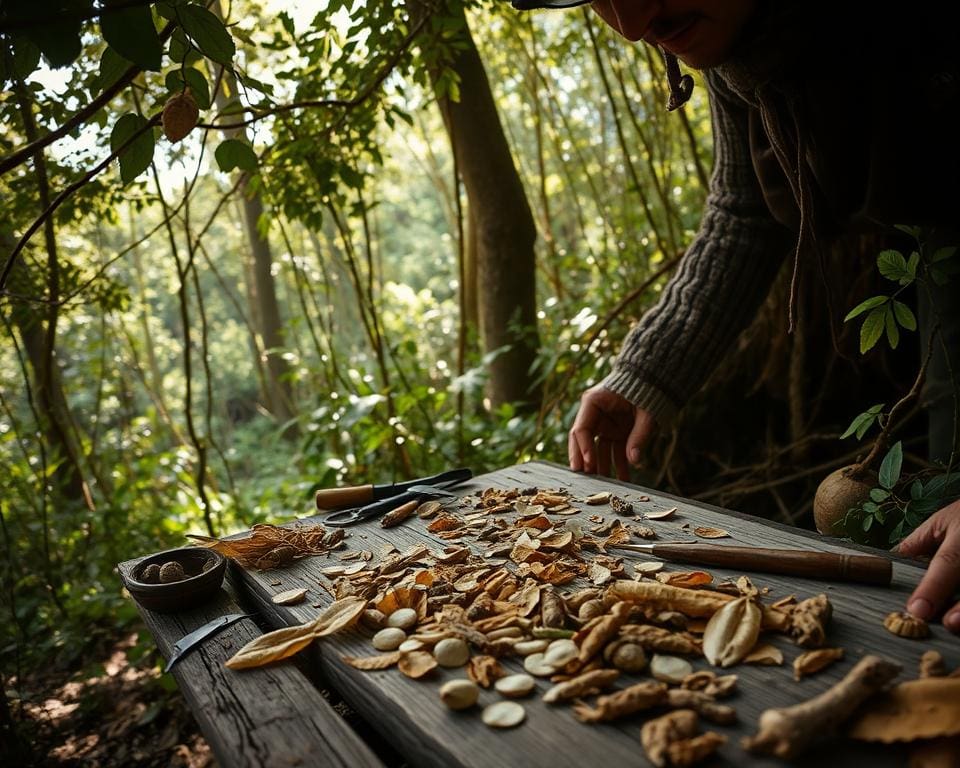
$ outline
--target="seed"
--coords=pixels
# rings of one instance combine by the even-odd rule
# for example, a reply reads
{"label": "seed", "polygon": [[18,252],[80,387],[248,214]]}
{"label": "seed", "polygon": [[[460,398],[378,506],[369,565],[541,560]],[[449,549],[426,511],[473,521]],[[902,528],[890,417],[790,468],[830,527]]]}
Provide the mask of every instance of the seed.
{"label": "seed", "polygon": [[404,653],[422,650],[425,648],[425,644],[419,640],[411,638],[404,641],[396,649]]}
{"label": "seed", "polygon": [[446,682],[440,689],[440,699],[449,709],[457,710],[467,709],[475,705],[479,697],[479,688],[474,682],[464,679],[456,679]]}
{"label": "seed", "polygon": [[154,563],[144,567],[139,580],[145,583],[158,583],[160,579],[160,566]]}
{"label": "seed", "polygon": [[487,726],[495,728],[510,728],[519,725],[525,718],[525,710],[519,703],[505,701],[489,705],[483,710],[482,719]]}
{"label": "seed", "polygon": [[534,689],[536,685],[534,678],[526,674],[518,673],[501,678],[494,683],[495,689],[504,696],[515,698],[529,695]]}
{"label": "seed", "polygon": [[544,653],[534,653],[525,657],[524,662],[524,667],[526,671],[532,675],[539,677],[548,677],[552,675],[557,671],[557,667],[544,662]]}
{"label": "seed", "polygon": [[558,668],[562,667],[579,656],[579,648],[571,639],[561,639],[552,642],[544,654],[543,659],[545,664]]}
{"label": "seed", "polygon": [[400,645],[406,638],[405,632],[401,629],[393,627],[388,627],[377,632],[372,639],[372,644],[377,650],[384,651],[390,651],[398,649]]}
{"label": "seed", "polygon": [[379,630],[385,627],[386,621],[386,616],[380,611],[376,609],[366,609],[361,615],[360,622],[366,627],[373,630]]}
{"label": "seed", "polygon": [[687,661],[679,657],[662,655],[654,655],[650,663],[650,673],[654,678],[663,682],[680,684],[686,676],[692,674],[693,670],[692,665]]}
{"label": "seed", "polygon": [[159,570],[159,581],[162,583],[171,583],[185,579],[186,575],[181,564],[173,560],[162,565]]}
{"label": "seed", "polygon": [[665,563],[661,561],[647,561],[634,564],[633,566],[635,573],[645,576],[651,576],[663,570]]}
{"label": "seed", "polygon": [[463,666],[469,659],[469,648],[464,640],[457,638],[447,638],[438,642],[434,649],[434,655],[438,663],[442,666],[452,668]]}
{"label": "seed", "polygon": [[297,604],[303,601],[307,593],[307,588],[295,588],[297,589],[287,590],[277,594],[271,598],[272,602],[279,605],[292,605]]}
{"label": "seed", "polygon": [[388,617],[386,622],[387,626],[406,630],[415,627],[418,621],[418,616],[417,611],[411,608],[402,608],[392,612]]}
{"label": "seed", "polygon": [[523,630],[518,627],[506,627],[488,632],[487,637],[490,641],[494,640],[508,638],[518,638],[523,636]]}
{"label": "seed", "polygon": [[580,607],[578,613],[578,618],[585,621],[596,617],[604,613],[605,610],[602,602],[596,598],[585,602]]}
{"label": "seed", "polygon": [[522,656],[527,656],[534,653],[541,653],[547,649],[550,642],[544,639],[532,640],[518,642],[512,647],[515,653]]}

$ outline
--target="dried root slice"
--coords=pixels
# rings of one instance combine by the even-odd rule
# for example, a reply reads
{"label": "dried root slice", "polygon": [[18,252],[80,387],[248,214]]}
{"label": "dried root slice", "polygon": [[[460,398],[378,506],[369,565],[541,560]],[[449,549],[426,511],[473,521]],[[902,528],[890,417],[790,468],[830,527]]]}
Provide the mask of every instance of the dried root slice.
{"label": "dried root slice", "polygon": [[701,691],[713,699],[724,698],[732,694],[736,687],[738,676],[734,674],[719,676],[711,670],[702,670],[686,676],[681,682],[681,687],[686,690]]}
{"label": "dried root slice", "polygon": [[372,656],[358,657],[343,656],[342,660],[350,666],[356,669],[364,671],[382,670],[393,666],[398,663],[401,657],[400,650]]}
{"label": "dried root slice", "polygon": [[483,710],[482,717],[483,723],[489,727],[496,728],[509,728],[514,727],[522,723],[526,715],[525,710],[522,705],[515,702],[498,702],[488,706]]}
{"label": "dried root slice", "polygon": [[271,598],[272,602],[278,605],[294,605],[304,601],[308,590],[305,588],[297,588],[278,593]]}
{"label": "dried root slice", "polygon": [[673,709],[692,709],[705,719],[718,724],[727,725],[736,722],[737,718],[736,710],[732,707],[716,702],[713,697],[702,691],[696,691],[678,688],[667,691],[667,704]]}
{"label": "dried root slice", "polygon": [[542,698],[544,702],[552,704],[595,693],[611,685],[619,676],[619,670],[599,669],[581,674],[569,680],[555,685],[546,692]]}
{"label": "dried root slice", "polygon": [[498,679],[502,677],[506,674],[503,668],[495,657],[488,655],[478,655],[470,658],[468,662],[467,671],[468,677],[474,682],[484,688],[488,688]]}
{"label": "dried root slice", "polygon": [[543,655],[543,662],[548,665],[558,669],[564,666],[578,657],[580,650],[574,641],[570,639],[559,639],[551,643]]}
{"label": "dried root slice", "polygon": [[650,674],[656,679],[663,682],[674,684],[679,684],[693,672],[692,665],[685,659],[679,657],[662,655],[654,655],[650,664]]}
{"label": "dried root slice", "polygon": [[666,700],[667,688],[664,684],[646,681],[598,698],[593,707],[582,703],[574,706],[574,714],[581,722],[588,723],[604,722],[628,716],[637,712],[658,706]]}
{"label": "dried root slice", "polygon": [[925,651],[921,657],[919,665],[919,678],[943,677],[947,675],[947,671],[944,659],[938,651],[934,650]]}
{"label": "dried root slice", "polygon": [[473,681],[461,679],[447,681],[439,690],[441,700],[447,707],[453,710],[463,710],[472,707],[477,703],[479,696],[479,688]]}
{"label": "dried root slice", "polygon": [[783,655],[781,651],[770,643],[758,644],[743,660],[744,663],[767,666],[772,665],[778,666],[783,664]]}
{"label": "dried root slice", "polygon": [[930,636],[930,630],[926,621],[906,612],[892,612],[884,620],[884,627],[892,633],[901,637],[916,639],[923,639]]}
{"label": "dried root slice", "polygon": [[698,728],[696,711],[690,710],[678,710],[648,721],[641,728],[641,742],[648,758],[657,768],[664,768],[671,764],[668,749],[671,744],[693,737],[696,733]]}
{"label": "dried root slice", "polygon": [[714,754],[718,748],[727,742],[727,736],[714,732],[707,732],[699,736],[670,743],[667,748],[669,764],[678,768],[694,765],[705,760]]}
{"label": "dried root slice", "polygon": [[397,664],[398,668],[404,675],[413,679],[420,679],[435,669],[438,665],[437,661],[428,651],[415,651],[402,654],[400,659]]}
{"label": "dried root slice", "polygon": [[525,674],[512,674],[499,679],[493,684],[496,691],[507,697],[514,698],[518,698],[526,696],[533,692],[536,686],[536,681],[532,676]]}
{"label": "dried root slice", "polygon": [[534,653],[525,657],[523,666],[528,673],[536,677],[549,677],[557,672],[558,668],[545,662],[543,653]]}
{"label": "dried root slice", "polygon": [[883,689],[901,670],[901,666],[874,655],[867,655],[839,683],[818,696],[788,708],[766,710],[760,717],[758,733],[742,740],[743,748],[752,753],[772,755],[782,759],[789,759],[801,753],[817,739],[825,738],[850,717],[859,705]]}
{"label": "dried root slice", "polygon": [[762,616],[759,606],[750,597],[740,597],[727,604],[712,616],[705,629],[703,637],[703,654],[713,666],[728,667],[738,663],[746,656],[755,645],[760,632]]}
{"label": "dried root slice", "polygon": [[796,681],[820,671],[843,657],[844,653],[843,648],[826,648],[806,652],[797,657],[793,663],[794,677]]}
{"label": "dried root slice", "polygon": [[807,648],[814,648],[821,647],[826,639],[826,628],[832,616],[832,607],[826,595],[822,594],[816,597],[805,600],[793,606],[790,611],[788,632],[798,645]]}
{"label": "dried root slice", "polygon": [[850,734],[854,739],[887,743],[920,739],[960,735],[960,678],[940,677],[905,682],[893,688],[890,692],[871,704],[853,725]]}
{"label": "dried root slice", "polygon": [[527,656],[534,653],[543,653],[549,645],[549,641],[544,639],[539,640],[530,640],[518,642],[512,647],[515,654],[523,656]]}

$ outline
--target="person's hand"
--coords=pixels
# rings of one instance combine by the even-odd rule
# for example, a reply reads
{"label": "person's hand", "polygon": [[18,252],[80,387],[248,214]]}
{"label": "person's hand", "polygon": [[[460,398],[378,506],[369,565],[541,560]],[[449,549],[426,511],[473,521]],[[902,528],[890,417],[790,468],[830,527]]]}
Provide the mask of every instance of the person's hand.
{"label": "person's hand", "polygon": [[568,450],[570,469],[606,475],[610,472],[612,458],[618,479],[629,480],[629,464],[639,465],[642,448],[653,432],[654,420],[650,413],[637,407],[621,396],[601,386],[597,386],[585,391],[581,398],[580,407],[568,437]]}
{"label": "person's hand", "polygon": [[[907,602],[907,611],[923,620],[930,620],[950,602],[960,583],[960,501],[956,501],[935,513],[899,544],[896,551],[909,557],[933,556],[925,575]],[[947,610],[942,622],[947,629],[960,635],[960,601]]]}

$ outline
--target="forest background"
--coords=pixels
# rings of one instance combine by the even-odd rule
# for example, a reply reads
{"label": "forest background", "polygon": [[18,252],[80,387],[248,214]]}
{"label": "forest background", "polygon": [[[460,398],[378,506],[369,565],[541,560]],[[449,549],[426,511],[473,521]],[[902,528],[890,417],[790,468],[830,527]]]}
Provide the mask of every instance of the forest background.
{"label": "forest background", "polygon": [[[523,14],[492,0],[190,2],[13,0],[0,7],[0,538],[1,548],[0,719],[5,751],[55,765],[85,760],[199,764],[208,759],[114,570],[117,561],[184,543],[185,532],[221,535],[310,513],[313,490],[342,483],[389,482],[464,465],[478,472],[533,459],[566,462],[566,435],[583,389],[602,379],[631,323],[653,304],[698,227],[711,167],[710,119],[702,82],[686,108],[669,114],[663,61],[649,46],[625,44],[587,11]],[[867,452],[862,437],[881,411],[909,389],[923,355],[911,334],[860,355],[861,329],[842,320],[846,311],[885,284],[875,265],[887,235],[869,234],[838,243],[824,280],[812,270],[802,275],[797,330],[787,334],[788,275],[781,275],[761,313],[679,421],[660,431],[636,482],[809,528],[813,492],[823,475]],[[924,470],[923,426],[913,408],[898,423],[904,475]],[[165,136],[183,115],[196,126],[175,143]],[[863,431],[838,439],[860,410]],[[163,109],[172,101],[183,111],[163,125]],[[870,536],[862,515],[853,527],[859,540]]]}

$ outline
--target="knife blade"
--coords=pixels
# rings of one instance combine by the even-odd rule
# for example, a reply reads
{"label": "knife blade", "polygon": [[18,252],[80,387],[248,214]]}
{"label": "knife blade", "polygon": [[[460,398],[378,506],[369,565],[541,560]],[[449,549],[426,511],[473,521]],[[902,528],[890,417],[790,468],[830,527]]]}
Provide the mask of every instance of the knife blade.
{"label": "knife blade", "polygon": [[404,493],[415,486],[422,485],[429,486],[464,481],[472,478],[472,471],[467,468],[460,468],[439,473],[433,476],[393,484],[375,484],[318,490],[315,497],[316,505],[319,510],[326,511],[384,500]]}
{"label": "knife blade", "polygon": [[252,617],[252,614],[228,614],[214,619],[184,636],[173,645],[171,655],[164,669],[165,673],[170,671],[174,665],[194,648],[223,629],[244,618]]}

